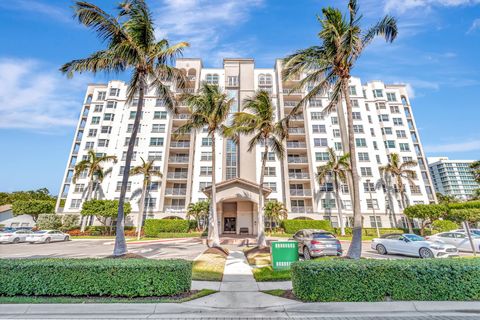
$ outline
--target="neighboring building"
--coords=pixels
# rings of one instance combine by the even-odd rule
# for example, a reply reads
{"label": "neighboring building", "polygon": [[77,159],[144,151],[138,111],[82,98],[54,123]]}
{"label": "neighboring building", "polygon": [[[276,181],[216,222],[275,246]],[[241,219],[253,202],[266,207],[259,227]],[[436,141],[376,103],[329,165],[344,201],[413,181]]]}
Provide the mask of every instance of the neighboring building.
{"label": "neighboring building", "polygon": [[480,188],[480,184],[475,181],[473,170],[470,166],[475,160],[451,160],[447,157],[432,157],[428,159],[428,164],[432,178],[435,190],[444,195],[451,195],[463,200],[468,199],[473,195],[474,190]]}
{"label": "neighboring building", "polygon": [[[248,137],[241,137],[237,145],[231,140],[217,137],[217,168],[211,168],[211,140],[204,131],[193,132],[174,140],[170,134],[188,119],[187,108],[180,105],[180,114],[174,115],[169,113],[152,91],[147,94],[133,165],[139,164],[140,158],[153,159],[163,173],[163,180],[152,183],[146,204],[148,218],[184,217],[188,203],[207,199],[212,173],[216,174],[218,185],[217,205],[221,232],[255,231],[259,181],[261,148],[248,152]],[[379,227],[393,226],[393,215],[387,203],[385,190],[375,187],[380,179],[378,167],[387,163],[389,153],[398,152],[404,160],[417,160],[415,183],[405,189],[410,204],[434,202],[435,198],[405,85],[386,85],[378,80],[362,85],[359,78],[351,78],[350,85],[354,115],[359,172],[361,176],[361,205],[365,226],[375,226],[374,211],[377,215]],[[269,155],[265,178],[264,192],[269,198],[285,202],[290,218],[330,219],[335,227],[339,224],[331,182],[321,186],[315,180],[316,168],[328,160],[327,147],[333,147],[340,153],[342,149],[337,113],[326,114],[321,111],[328,103],[328,95],[319,95],[309,101],[303,115],[292,120],[286,145],[287,155],[282,161],[273,154]],[[118,164],[112,164],[112,173],[105,178],[101,186],[106,199],[118,199],[129,133],[132,127],[136,101],[126,105],[127,84],[121,81],[112,81],[103,85],[89,85],[74,138],[57,205],[57,212],[80,212],[82,197],[88,182],[83,176],[73,185],[72,179],[74,164],[85,157],[88,149],[118,157]],[[231,111],[241,110],[242,101],[260,89],[270,91],[279,119],[289,113],[306,92],[302,90],[291,91],[298,80],[283,81],[281,61],[277,60],[274,69],[255,68],[253,59],[225,59],[223,68],[203,68],[200,59],[178,59],[176,65],[187,73],[189,82],[185,92],[196,92],[201,81],[218,84],[235,102]],[[341,197],[347,226],[352,224],[352,206],[347,185],[343,185]],[[131,176],[126,197],[131,197],[141,186],[142,176]],[[398,196],[394,204],[398,225],[405,226],[400,206]],[[132,224],[138,208],[139,196],[130,199],[133,213],[126,222]]]}
{"label": "neighboring building", "polygon": [[35,223],[30,215],[25,215],[27,214],[15,216],[13,215],[12,206],[10,205],[3,205],[1,206],[0,207],[0,226],[9,227],[32,227],[36,224]]}

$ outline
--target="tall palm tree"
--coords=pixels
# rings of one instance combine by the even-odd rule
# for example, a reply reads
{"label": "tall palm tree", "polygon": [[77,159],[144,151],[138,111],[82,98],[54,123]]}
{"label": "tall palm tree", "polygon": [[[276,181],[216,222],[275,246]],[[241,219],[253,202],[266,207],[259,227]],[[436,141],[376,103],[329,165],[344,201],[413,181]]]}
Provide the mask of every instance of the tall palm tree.
{"label": "tall palm tree", "polygon": [[154,167],[154,160],[146,161],[141,157],[142,164],[134,167],[130,171],[130,175],[143,175],[142,193],[141,193],[139,213],[137,220],[137,238],[139,241],[141,234],[142,222],[145,208],[145,201],[147,190],[151,183],[153,177],[162,177],[162,173]]}
{"label": "tall palm tree", "polygon": [[474,162],[470,165],[471,170],[472,168],[473,170],[474,176],[476,181],[479,183],[480,183],[480,160],[478,160]]}
{"label": "tall palm tree", "polygon": [[175,133],[177,135],[191,132],[192,129],[200,129],[206,127],[208,134],[212,141],[211,145],[212,157],[211,161],[212,173],[212,180],[210,206],[210,211],[207,244],[213,247],[219,247],[220,245],[218,226],[218,221],[216,205],[216,139],[217,135],[222,136],[229,130],[224,124],[229,116],[230,109],[234,101],[216,85],[209,84],[203,81],[198,94],[183,94],[180,98],[187,106],[190,112],[190,116],[186,123],[177,129]]}
{"label": "tall palm tree", "polygon": [[196,222],[197,226],[197,230],[203,230],[204,228],[202,221],[205,221],[208,216],[210,205],[209,201],[199,201],[194,203],[190,203],[187,208],[187,218],[189,219],[193,218]]}
{"label": "tall palm tree", "polygon": [[392,177],[390,174],[380,170],[380,178],[377,185],[380,187],[384,187],[384,189],[386,193],[386,200],[388,204],[388,208],[387,208],[391,215],[391,220],[393,220],[393,227],[397,228],[397,220],[396,216],[394,203],[392,193],[394,193],[395,189],[393,185],[392,184]]}
{"label": "tall palm tree", "polygon": [[75,18],[83,25],[95,31],[101,40],[106,43],[106,49],[95,52],[86,58],[74,60],[63,65],[59,70],[70,77],[76,73],[91,72],[95,74],[99,72],[118,73],[129,70],[131,71],[131,77],[129,83],[127,101],[132,102],[134,97],[138,97],[138,103],[136,109],[136,114],[126,156],[125,169],[123,175],[119,201],[115,243],[113,255],[118,256],[124,255],[127,251],[124,233],[124,204],[133,152],[144,104],[144,96],[147,90],[153,89],[163,102],[168,110],[175,112],[176,108],[175,99],[169,88],[169,82],[179,87],[183,87],[185,83],[185,77],[181,71],[172,66],[175,59],[189,43],[182,42],[171,46],[167,39],[156,41],[155,36],[153,19],[149,9],[144,0],[126,0],[120,5],[116,16],[109,14],[96,5],[83,1],[77,1],[74,6]]}
{"label": "tall palm tree", "polygon": [[[352,232],[352,242],[347,255],[351,258],[359,259],[361,255],[362,221],[360,206],[359,181],[353,125],[352,105],[350,100],[349,83],[352,68],[366,47],[378,36],[383,36],[389,43],[397,37],[397,29],[396,20],[390,16],[386,16],[367,30],[362,29],[360,24],[362,16],[358,16],[357,0],[350,0],[348,6],[349,15],[345,17],[339,9],[329,7],[322,9],[322,16],[317,17],[322,28],[318,35],[321,42],[320,45],[301,50],[285,58],[283,75],[286,79],[304,74],[306,75],[293,90],[309,85],[313,87],[293,110],[291,114],[298,114],[309,99],[319,94],[324,94],[331,90],[330,102],[324,110],[330,112],[337,108],[344,151],[351,155],[350,160],[351,173],[349,183],[354,212],[354,224]],[[342,98],[345,102],[346,108],[347,121],[345,121],[343,109]]]}
{"label": "tall palm tree", "polygon": [[257,226],[257,245],[260,247],[266,247],[265,226],[263,211],[265,200],[263,190],[265,169],[269,150],[273,151],[279,159],[283,159],[285,153],[285,149],[282,142],[288,135],[288,128],[284,119],[277,121],[275,119],[275,108],[268,92],[260,89],[253,97],[245,99],[243,109],[244,111],[235,113],[233,119],[232,132],[242,135],[253,135],[249,142],[249,146],[248,151],[250,152],[258,146],[263,147],[259,186],[259,196]]}
{"label": "tall palm tree", "polygon": [[333,178],[333,187],[335,195],[340,226],[342,236],[345,235],[345,230],[343,217],[342,210],[342,204],[340,198],[340,182],[345,183],[350,170],[349,153],[340,156],[336,154],[334,148],[328,148],[329,159],[326,164],[318,167],[317,174],[317,180],[320,185],[324,184],[330,177]]}
{"label": "tall palm tree", "polygon": [[[396,183],[396,186],[401,198],[401,202],[403,210],[407,207],[406,201],[405,188],[403,181],[406,179],[410,185],[414,185],[413,179],[416,175],[416,171],[411,168],[417,166],[417,162],[413,160],[406,161],[402,163],[399,154],[395,153],[390,153],[390,160],[388,164],[384,166],[379,167],[380,171],[382,175],[389,174]],[[414,233],[410,219],[406,218],[406,219],[409,230],[410,233]]]}
{"label": "tall palm tree", "polygon": [[[96,152],[90,149],[87,154],[87,158],[79,162],[75,165],[73,177],[72,176],[73,183],[77,183],[76,182],[83,172],[87,171],[88,183],[87,188],[85,196],[85,201],[91,200],[93,195],[94,189],[98,188],[98,184],[102,182],[104,177],[105,173],[103,165],[111,161],[116,162],[118,157],[110,155],[97,156]],[[81,227],[82,232],[85,230],[87,218],[82,216]]]}

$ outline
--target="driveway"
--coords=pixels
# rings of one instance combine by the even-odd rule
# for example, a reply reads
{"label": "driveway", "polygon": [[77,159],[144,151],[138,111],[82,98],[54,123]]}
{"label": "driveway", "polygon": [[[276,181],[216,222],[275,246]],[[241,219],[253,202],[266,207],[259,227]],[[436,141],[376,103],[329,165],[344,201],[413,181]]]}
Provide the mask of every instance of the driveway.
{"label": "driveway", "polygon": [[[53,257],[74,258],[105,257],[112,254],[114,244],[113,240],[92,240],[74,240],[66,242],[54,242],[47,244],[31,244],[27,243],[13,244],[0,244],[0,258],[49,258]],[[180,258],[192,260],[205,250],[206,246],[198,239],[172,239],[155,242],[127,244],[129,252],[139,254],[146,257],[156,259],[163,259]]]}

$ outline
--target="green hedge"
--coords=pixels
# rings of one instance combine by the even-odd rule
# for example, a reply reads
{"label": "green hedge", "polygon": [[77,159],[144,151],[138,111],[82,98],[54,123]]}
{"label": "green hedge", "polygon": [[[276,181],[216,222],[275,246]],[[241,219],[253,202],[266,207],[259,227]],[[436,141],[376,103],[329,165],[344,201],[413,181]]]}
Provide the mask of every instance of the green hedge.
{"label": "green hedge", "polygon": [[324,220],[309,220],[295,219],[290,220],[282,220],[282,227],[286,233],[292,234],[302,229],[320,229],[329,231],[333,231],[330,221]]}
{"label": "green hedge", "polygon": [[36,295],[59,296],[101,296],[124,297],[160,296],[174,295],[190,290],[192,269],[191,261],[181,260],[116,259],[0,259],[0,295],[10,296],[19,295],[31,296]]}
{"label": "green hedge", "polygon": [[190,224],[188,220],[174,219],[146,219],[144,227],[144,232],[145,236],[150,237],[156,237],[159,233],[163,233],[165,232],[169,233],[176,232],[183,233],[188,232]]}
{"label": "green hedge", "polygon": [[[394,228],[379,228],[380,233],[381,235],[385,234],[396,233],[403,233],[407,232],[408,234],[408,229],[406,232],[404,229]],[[376,229],[374,228],[362,228],[362,232],[364,236],[377,236]],[[351,236],[352,234],[352,228],[348,227],[346,228],[345,229],[345,235],[347,236]],[[339,235],[341,234],[340,229],[341,228],[334,228],[334,230],[335,234]]]}
{"label": "green hedge", "polygon": [[295,262],[292,266],[292,278],[294,294],[303,301],[383,301],[389,299],[398,301],[405,300],[436,301],[459,300],[480,300],[480,259],[452,259],[398,260],[361,260],[332,259],[324,260]]}

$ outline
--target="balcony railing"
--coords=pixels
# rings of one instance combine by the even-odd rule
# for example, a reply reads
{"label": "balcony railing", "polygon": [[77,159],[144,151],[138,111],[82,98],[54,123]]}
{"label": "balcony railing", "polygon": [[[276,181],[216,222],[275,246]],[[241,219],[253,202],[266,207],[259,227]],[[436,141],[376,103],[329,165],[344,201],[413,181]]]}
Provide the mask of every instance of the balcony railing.
{"label": "balcony railing", "polygon": [[292,179],[309,179],[310,177],[309,173],[305,172],[299,172],[295,173],[289,173],[289,178]]}
{"label": "balcony railing", "polygon": [[189,162],[189,158],[187,157],[177,157],[173,156],[175,157],[170,157],[169,160],[170,163],[187,163]]}
{"label": "balcony railing", "polygon": [[165,211],[168,212],[182,213],[186,211],[184,205],[166,205],[164,208]]}
{"label": "balcony railing", "polygon": [[288,157],[288,163],[308,163],[308,158],[306,157]]}
{"label": "balcony railing", "polygon": [[185,120],[190,118],[190,114],[177,114],[173,116],[173,119],[180,119]]}
{"label": "balcony railing", "polygon": [[295,115],[290,118],[293,121],[304,121],[304,117],[302,113],[301,115]]}
{"label": "balcony railing", "polygon": [[286,89],[284,87],[283,91],[283,94],[288,94],[286,95],[295,94],[302,94],[302,91],[300,90],[296,90]]}
{"label": "balcony railing", "polygon": [[167,174],[167,178],[170,179],[187,179],[188,177],[188,172],[168,172]]}
{"label": "balcony railing", "polygon": [[165,194],[168,195],[186,195],[187,191],[187,189],[185,188],[166,188],[165,190]]}
{"label": "balcony railing", "polygon": [[293,196],[311,196],[312,194],[312,193],[311,189],[290,189],[290,195]]}
{"label": "balcony railing", "polygon": [[299,102],[293,101],[284,101],[284,106],[287,107],[295,107],[298,103]]}
{"label": "balcony railing", "polygon": [[289,128],[288,131],[289,134],[305,134],[305,129],[303,128]]}
{"label": "balcony railing", "polygon": [[291,213],[313,213],[313,207],[303,206],[295,206],[291,207]]}
{"label": "balcony railing", "polygon": [[307,146],[305,142],[287,142],[287,147],[290,148],[306,148]]}
{"label": "balcony railing", "polygon": [[189,148],[190,146],[190,141],[172,141],[170,145],[170,147],[175,148]]}

